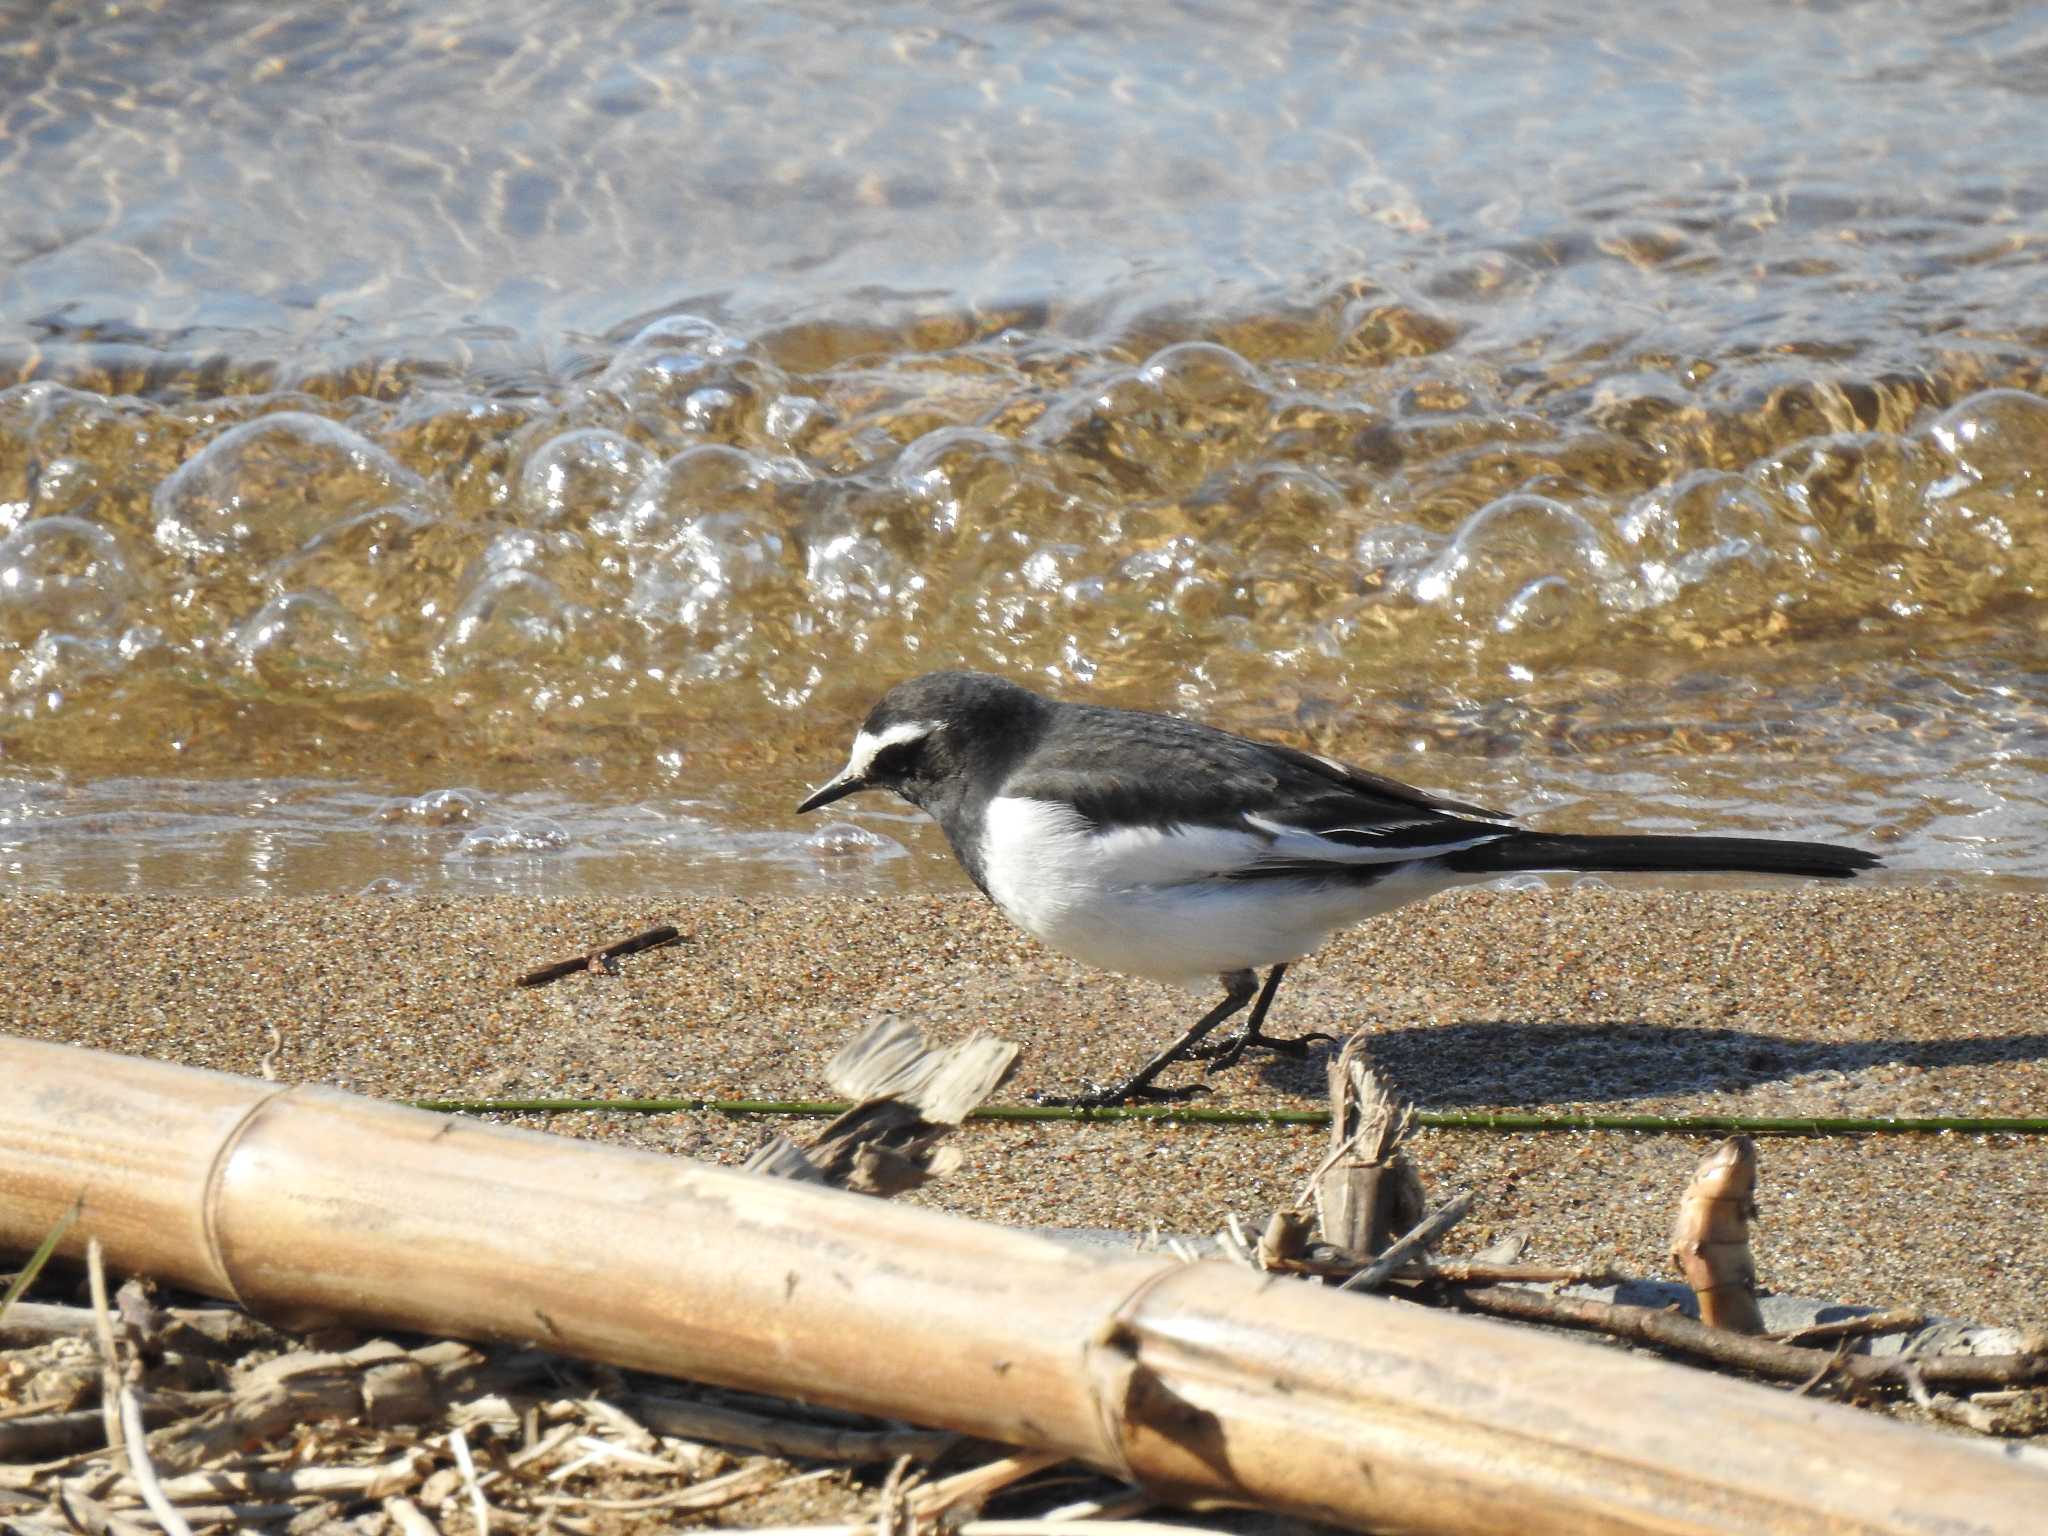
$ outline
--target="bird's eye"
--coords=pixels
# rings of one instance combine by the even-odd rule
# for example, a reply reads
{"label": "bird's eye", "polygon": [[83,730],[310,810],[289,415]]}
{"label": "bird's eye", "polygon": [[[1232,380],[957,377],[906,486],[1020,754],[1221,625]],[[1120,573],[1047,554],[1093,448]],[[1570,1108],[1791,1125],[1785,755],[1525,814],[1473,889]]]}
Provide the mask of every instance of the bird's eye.
{"label": "bird's eye", "polygon": [[890,779],[901,777],[910,771],[916,762],[922,746],[922,741],[895,742],[876,754],[869,771],[871,777]]}

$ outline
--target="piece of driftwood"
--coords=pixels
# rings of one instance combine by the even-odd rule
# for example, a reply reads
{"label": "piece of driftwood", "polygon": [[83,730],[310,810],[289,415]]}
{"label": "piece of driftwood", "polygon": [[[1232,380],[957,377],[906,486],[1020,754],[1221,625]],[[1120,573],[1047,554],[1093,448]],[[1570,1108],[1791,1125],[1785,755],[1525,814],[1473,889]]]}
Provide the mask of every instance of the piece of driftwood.
{"label": "piece of driftwood", "polygon": [[97,1236],[115,1267],[244,1304],[284,1322],[343,1321],[476,1339],[543,1341],[554,1350],[742,1389],[768,1391],[1080,1459],[1175,1503],[1250,1505],[1365,1529],[1612,1536],[1622,1533],[2030,1533],[2048,1493],[2048,1475],[1938,1434],[1619,1351],[1380,1298],[1345,1296],[1231,1265],[1093,1253],[935,1212],[646,1153],[432,1114],[313,1086],[290,1087],[24,1040],[0,1039],[0,1248],[25,1254],[83,1194],[84,1212],[65,1249]]}
{"label": "piece of driftwood", "polygon": [[1749,1244],[1749,1225],[1756,1215],[1757,1152],[1753,1138],[1741,1134],[1718,1143],[1702,1161],[1682,1197],[1673,1228],[1669,1257],[1697,1297],[1702,1323],[1747,1334],[1761,1334],[1764,1325],[1758,1302],[1757,1272]]}
{"label": "piece of driftwood", "polygon": [[1019,1054],[1016,1045],[977,1034],[947,1047],[929,1048],[915,1025],[892,1015],[878,1021],[840,1051],[826,1069],[828,1082],[854,1105],[802,1144],[777,1135],[746,1162],[747,1170],[772,1177],[795,1179],[885,1197],[905,1192],[958,1167],[958,1152],[941,1141],[1008,1078]]}

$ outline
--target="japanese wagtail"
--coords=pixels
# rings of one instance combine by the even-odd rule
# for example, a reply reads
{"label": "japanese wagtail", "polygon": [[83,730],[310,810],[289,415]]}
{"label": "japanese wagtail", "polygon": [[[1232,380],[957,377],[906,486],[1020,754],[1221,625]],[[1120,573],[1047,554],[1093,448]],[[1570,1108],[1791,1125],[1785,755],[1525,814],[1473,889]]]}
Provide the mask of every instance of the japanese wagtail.
{"label": "japanese wagtail", "polygon": [[[993,675],[941,670],[893,686],[868,713],[843,770],[798,805],[806,813],[865,789],[890,790],[934,817],[970,878],[1016,925],[1051,947],[1092,966],[1196,988],[1219,976],[1225,997],[1125,1082],[1067,1103],[1094,1106],[1187,1095],[1152,1085],[1168,1064],[1193,1056],[1233,1065],[1250,1045],[1304,1055],[1308,1040],[1275,1040],[1260,1031],[1284,972],[1338,929],[1453,886],[1524,871],[1739,872],[1843,879],[1880,862],[1865,850],[1824,844],[1724,836],[1554,834],[1523,829],[1502,814],[1441,797],[1329,758],[1160,714],[1053,701]],[[1230,1041],[1203,1046],[1203,1040],[1256,997],[1247,1026]]]}

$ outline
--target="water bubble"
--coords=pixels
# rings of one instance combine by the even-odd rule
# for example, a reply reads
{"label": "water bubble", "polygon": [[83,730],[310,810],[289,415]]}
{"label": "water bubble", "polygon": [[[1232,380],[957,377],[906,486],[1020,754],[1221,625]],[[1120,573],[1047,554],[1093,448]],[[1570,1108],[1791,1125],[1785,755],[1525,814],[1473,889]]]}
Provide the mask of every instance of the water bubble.
{"label": "water bubble", "polygon": [[1926,434],[1947,456],[1955,471],[1979,482],[2001,485],[2039,499],[2048,498],[2048,399],[2012,388],[1978,392],[1950,408],[1927,427]]}
{"label": "water bubble", "polygon": [[1411,589],[1416,579],[1440,557],[1448,541],[1443,536],[1431,533],[1410,523],[1381,523],[1364,531],[1353,545],[1351,557],[1357,578],[1367,592],[1404,593]]}
{"label": "water bubble", "polygon": [[1519,624],[1525,599],[1531,606],[1527,616],[1549,629],[1597,609],[1607,595],[1620,596],[1625,581],[1620,563],[1609,553],[1598,530],[1588,520],[1562,502],[1527,494],[1514,494],[1494,500],[1468,517],[1438,559],[1415,579],[1412,592],[1422,602],[1438,605],[1468,624],[1508,630]]}
{"label": "water bubble", "polygon": [[377,813],[377,819],[386,825],[409,824],[432,828],[474,825],[489,813],[489,803],[481,791],[460,787],[449,787],[426,792],[407,801],[385,807]]}
{"label": "water bubble", "polygon": [[803,845],[806,850],[824,860],[869,862],[902,854],[906,851],[894,840],[850,822],[834,821],[817,828],[804,838]]}
{"label": "water bubble", "polygon": [[957,534],[992,522],[1027,499],[1029,488],[1016,443],[996,433],[978,428],[946,427],[922,435],[903,450],[891,472],[891,482],[923,506],[931,529],[942,534]]}
{"label": "water bubble", "polygon": [[1262,413],[1268,400],[1257,370],[1249,362],[1227,348],[1210,342],[1190,341],[1171,345],[1155,353],[1139,370],[1138,378],[1160,391],[1163,398],[1183,411],[1227,411]]}
{"label": "water bubble", "polygon": [[681,356],[700,360],[729,357],[745,351],[750,344],[745,338],[730,332],[709,319],[685,313],[657,317],[644,325],[626,345],[621,355]]}
{"label": "water bubble", "polygon": [[117,536],[82,517],[55,516],[30,519],[0,542],[0,635],[25,644],[48,630],[81,635],[105,633],[119,626],[134,585]]}
{"label": "water bubble", "polygon": [[221,434],[158,486],[152,501],[155,540],[167,552],[194,558],[235,556],[260,562],[286,555],[327,529],[367,510],[421,494],[423,482],[384,450],[337,422],[295,410],[264,416]]}
{"label": "water bubble", "polygon": [[444,613],[484,531],[481,526],[431,516],[414,505],[401,503],[368,511],[329,526],[291,554],[262,568],[265,582],[273,591],[324,591],[364,623],[382,644],[424,644],[426,635],[440,631],[439,614]]}
{"label": "water bubble", "polygon": [[1539,578],[1515,593],[1502,608],[1495,620],[1495,630],[1504,634],[1520,631],[1538,633],[1562,629],[1586,615],[1585,596],[1563,577],[1553,575]]}
{"label": "water bubble", "polygon": [[[1703,470],[1638,497],[1616,523],[1616,531],[1635,554],[1643,604],[1670,603],[1688,590],[1711,582],[1717,607],[1731,617],[1735,609],[1752,609],[1770,600],[1777,588],[1814,569],[1828,542],[1821,528],[1783,519],[1772,499],[1746,478],[1721,471]],[[1779,576],[1774,569],[1787,561],[1793,569]]]}
{"label": "water bubble", "polygon": [[696,436],[728,439],[759,431],[771,404],[787,395],[788,380],[778,367],[752,352],[747,341],[697,317],[677,316],[654,322],[626,345],[594,384],[594,392],[627,409],[637,428],[670,441]]}
{"label": "water bubble", "polygon": [[[1941,460],[1926,490],[1916,541],[1976,576],[1987,598],[2008,566],[2035,556],[2048,540],[2048,400],[2015,390],[1992,390],[1969,397],[1940,416],[1926,431]],[[2016,571],[2008,584],[2024,588],[2034,583]],[[2002,567],[1997,573],[1977,569],[1988,559]]]}
{"label": "water bubble", "polygon": [[0,696],[12,711],[22,716],[50,715],[64,706],[67,692],[89,682],[119,674],[130,657],[119,641],[102,636],[86,637],[46,631],[27,646],[7,677],[4,692]]}
{"label": "water bubble", "polygon": [[486,574],[471,586],[450,618],[434,654],[437,667],[445,673],[479,667],[519,667],[546,660],[561,650],[573,626],[571,609],[554,583],[524,570],[512,569]]}
{"label": "water bubble", "polygon": [[352,681],[367,644],[359,621],[325,592],[288,592],[270,600],[231,632],[230,646],[242,665],[274,685],[306,689],[340,686]]}
{"label": "water bubble", "polygon": [[812,603],[823,608],[858,607],[873,611],[894,606],[897,599],[923,590],[926,580],[876,539],[853,533],[844,533],[811,544],[806,551],[806,586]]}
{"label": "water bubble", "polygon": [[685,529],[704,513],[731,506],[760,507],[772,503],[772,482],[763,465],[745,450],[723,445],[702,445],[685,450],[662,463],[618,509],[592,517],[591,531],[633,547],[666,548],[682,537]]}
{"label": "water bubble", "polygon": [[478,826],[466,833],[447,857],[451,859],[542,854],[558,851],[570,846],[572,839],[567,829],[557,822],[544,818],[532,818],[521,822]]}
{"label": "water bubble", "polygon": [[516,450],[522,432],[542,409],[537,403],[429,391],[403,405],[383,433],[392,450],[409,464],[419,465],[438,490],[437,501],[479,516],[501,511],[514,499]]}
{"label": "water bubble", "polygon": [[719,512],[683,524],[666,550],[637,561],[628,610],[643,621],[721,634],[748,620],[743,608],[754,608],[779,591],[795,592],[799,574],[792,566],[790,546],[778,521],[753,512]]}
{"label": "water bubble", "polygon": [[657,461],[647,450],[616,432],[589,427],[551,437],[526,460],[520,475],[519,503],[528,527],[585,526],[615,514],[636,489],[653,472]]}
{"label": "water bubble", "polygon": [[770,402],[763,415],[762,430],[764,435],[790,451],[801,451],[807,448],[818,434],[837,421],[837,415],[820,400],[804,395],[785,394]]}
{"label": "water bubble", "polygon": [[1815,525],[1846,551],[1866,550],[1910,541],[1921,510],[1919,488],[1926,478],[1915,445],[1879,433],[1838,433],[1803,439],[1789,444],[1754,465],[1747,474],[1789,519]]}

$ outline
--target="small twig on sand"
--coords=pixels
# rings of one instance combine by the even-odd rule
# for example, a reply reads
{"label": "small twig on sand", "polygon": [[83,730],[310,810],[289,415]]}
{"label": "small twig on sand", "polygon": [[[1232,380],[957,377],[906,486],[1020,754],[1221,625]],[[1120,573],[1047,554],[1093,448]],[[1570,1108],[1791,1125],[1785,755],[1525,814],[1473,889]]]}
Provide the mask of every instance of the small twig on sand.
{"label": "small twig on sand", "polygon": [[1410,1267],[1400,1278],[1460,1285],[1513,1283],[1613,1285],[1621,1278],[1613,1272],[1580,1267],[1451,1259],[1430,1261],[1426,1264]]}
{"label": "small twig on sand", "polygon": [[1468,1213],[1474,1201],[1474,1194],[1468,1191],[1447,1203],[1390,1246],[1381,1255],[1342,1284],[1339,1290],[1370,1291],[1376,1289],[1398,1270],[1424,1253],[1430,1246]]}
{"label": "small twig on sand", "polygon": [[662,925],[624,940],[578,956],[544,965],[521,976],[516,984],[520,987],[534,987],[544,985],[569,975],[587,971],[610,972],[615,969],[612,963],[618,958],[679,942],[680,931],[672,925]]}
{"label": "small twig on sand", "polygon": [[1773,1380],[1799,1382],[1814,1376],[1819,1366],[1838,1371],[1853,1387],[1887,1391],[1906,1385],[1905,1366],[1913,1364],[1930,1387],[1955,1391],[2048,1385],[2048,1353],[1926,1356],[1909,1362],[1903,1358],[1845,1354],[1836,1362],[1818,1351],[1766,1338],[1710,1327],[1680,1313],[1508,1286],[1453,1287],[1446,1293],[1454,1305],[1491,1315],[1567,1328],[1597,1331],[1629,1342],[1710,1361],[1730,1369]]}
{"label": "small twig on sand", "polygon": [[1870,1337],[1919,1329],[1927,1322],[1926,1314],[1916,1309],[1895,1309],[1810,1325],[1765,1335],[1776,1342],[1795,1345],[1809,1345],[1847,1338]]}

